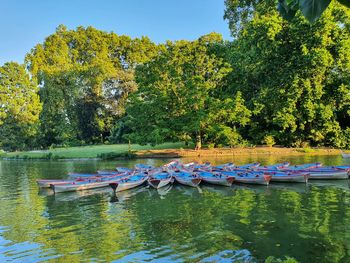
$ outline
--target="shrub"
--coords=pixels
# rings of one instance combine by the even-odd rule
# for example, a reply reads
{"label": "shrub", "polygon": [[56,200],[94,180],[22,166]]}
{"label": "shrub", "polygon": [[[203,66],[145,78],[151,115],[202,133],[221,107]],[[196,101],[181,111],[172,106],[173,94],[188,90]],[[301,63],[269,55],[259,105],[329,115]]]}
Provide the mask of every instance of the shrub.
{"label": "shrub", "polygon": [[266,135],[265,137],[264,135],[263,142],[264,144],[270,147],[272,147],[275,143],[274,137],[271,135]]}
{"label": "shrub", "polygon": [[215,148],[215,144],[214,143],[210,143],[207,145],[208,149],[212,149]]}

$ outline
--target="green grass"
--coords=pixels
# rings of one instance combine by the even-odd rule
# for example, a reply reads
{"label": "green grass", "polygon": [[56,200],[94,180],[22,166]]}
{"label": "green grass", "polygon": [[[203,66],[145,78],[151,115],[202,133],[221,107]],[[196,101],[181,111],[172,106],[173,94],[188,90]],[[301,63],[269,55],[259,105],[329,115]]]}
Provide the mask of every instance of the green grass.
{"label": "green grass", "polygon": [[[128,152],[129,148],[129,144],[117,144],[113,145],[97,145],[77,147],[57,148],[48,150],[38,151],[16,152],[5,153],[0,157],[11,158],[17,158],[40,159],[53,159],[76,158],[95,158],[99,155],[105,153],[114,153],[119,154]],[[131,151],[148,150],[174,149],[185,148],[185,144],[180,142],[178,143],[166,143],[154,146],[146,145],[143,146],[135,144],[131,144]]]}

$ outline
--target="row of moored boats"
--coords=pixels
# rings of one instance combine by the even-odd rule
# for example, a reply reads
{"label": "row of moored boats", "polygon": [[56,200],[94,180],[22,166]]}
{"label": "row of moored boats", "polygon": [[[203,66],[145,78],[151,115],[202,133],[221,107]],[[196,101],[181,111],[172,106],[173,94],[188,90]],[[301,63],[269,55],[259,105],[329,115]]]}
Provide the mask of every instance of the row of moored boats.
{"label": "row of moored boats", "polygon": [[199,164],[194,162],[185,164],[178,161],[173,161],[160,167],[155,167],[150,165],[138,164],[132,169],[123,167],[118,167],[114,170],[105,171],[107,170],[98,171],[94,174],[70,173],[68,180],[56,180],[46,179],[36,180],[40,188],[51,188],[56,193],[91,189],[110,186],[116,192],[122,191],[137,187],[146,183],[152,187],[157,189],[176,182],[180,184],[195,187],[202,183],[206,183],[226,186],[230,186],[234,183],[239,183],[267,185],[271,182],[283,182],[306,183],[311,179],[348,179],[350,172],[350,166],[324,166],[320,163],[316,163],[297,165],[291,165],[288,162],[266,166],[262,166],[258,163],[242,165],[235,165],[232,163],[214,166],[209,163]]}

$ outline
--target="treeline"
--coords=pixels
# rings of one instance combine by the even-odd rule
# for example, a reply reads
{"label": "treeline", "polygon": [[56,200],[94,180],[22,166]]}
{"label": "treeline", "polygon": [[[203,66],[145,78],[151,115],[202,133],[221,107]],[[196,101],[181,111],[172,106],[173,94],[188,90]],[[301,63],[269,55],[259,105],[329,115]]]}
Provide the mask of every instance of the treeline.
{"label": "treeline", "polygon": [[210,146],[232,146],[264,143],[291,146],[321,146],[350,147],[350,11],[334,0],[319,19],[311,25],[299,12],[289,21],[283,20],[279,14],[274,0],[260,1],[226,0],[225,16],[234,38],[233,42],[223,41],[221,35],[212,32],[193,41],[169,41],[163,44],[156,44],[146,37],[132,39],[128,37],[102,31],[90,27],[71,30],[61,26],[41,44],[36,45],[26,56],[25,65],[7,63],[0,68],[0,135],[1,147],[8,150],[103,143],[120,143],[124,142],[157,144],[167,141],[178,141],[195,142],[198,149],[203,144]]}

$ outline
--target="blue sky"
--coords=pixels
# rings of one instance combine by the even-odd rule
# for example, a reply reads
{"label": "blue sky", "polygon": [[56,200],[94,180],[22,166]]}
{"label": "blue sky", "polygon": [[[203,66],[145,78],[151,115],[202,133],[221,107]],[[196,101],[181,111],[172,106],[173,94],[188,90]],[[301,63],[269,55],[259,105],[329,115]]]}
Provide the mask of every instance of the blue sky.
{"label": "blue sky", "polygon": [[23,62],[25,54],[38,43],[42,43],[47,36],[53,33],[59,24],[64,24],[70,29],[80,26],[92,26],[98,29],[119,34],[125,34],[135,38],[144,35],[149,37],[155,42],[160,43],[166,40],[174,40],[185,39],[192,40],[213,31],[223,34],[224,39],[231,39],[227,22],[223,20],[224,6],[224,0],[102,0],[98,1],[86,0],[55,0],[0,0],[0,8],[1,12],[0,19],[0,65],[8,61]]}

